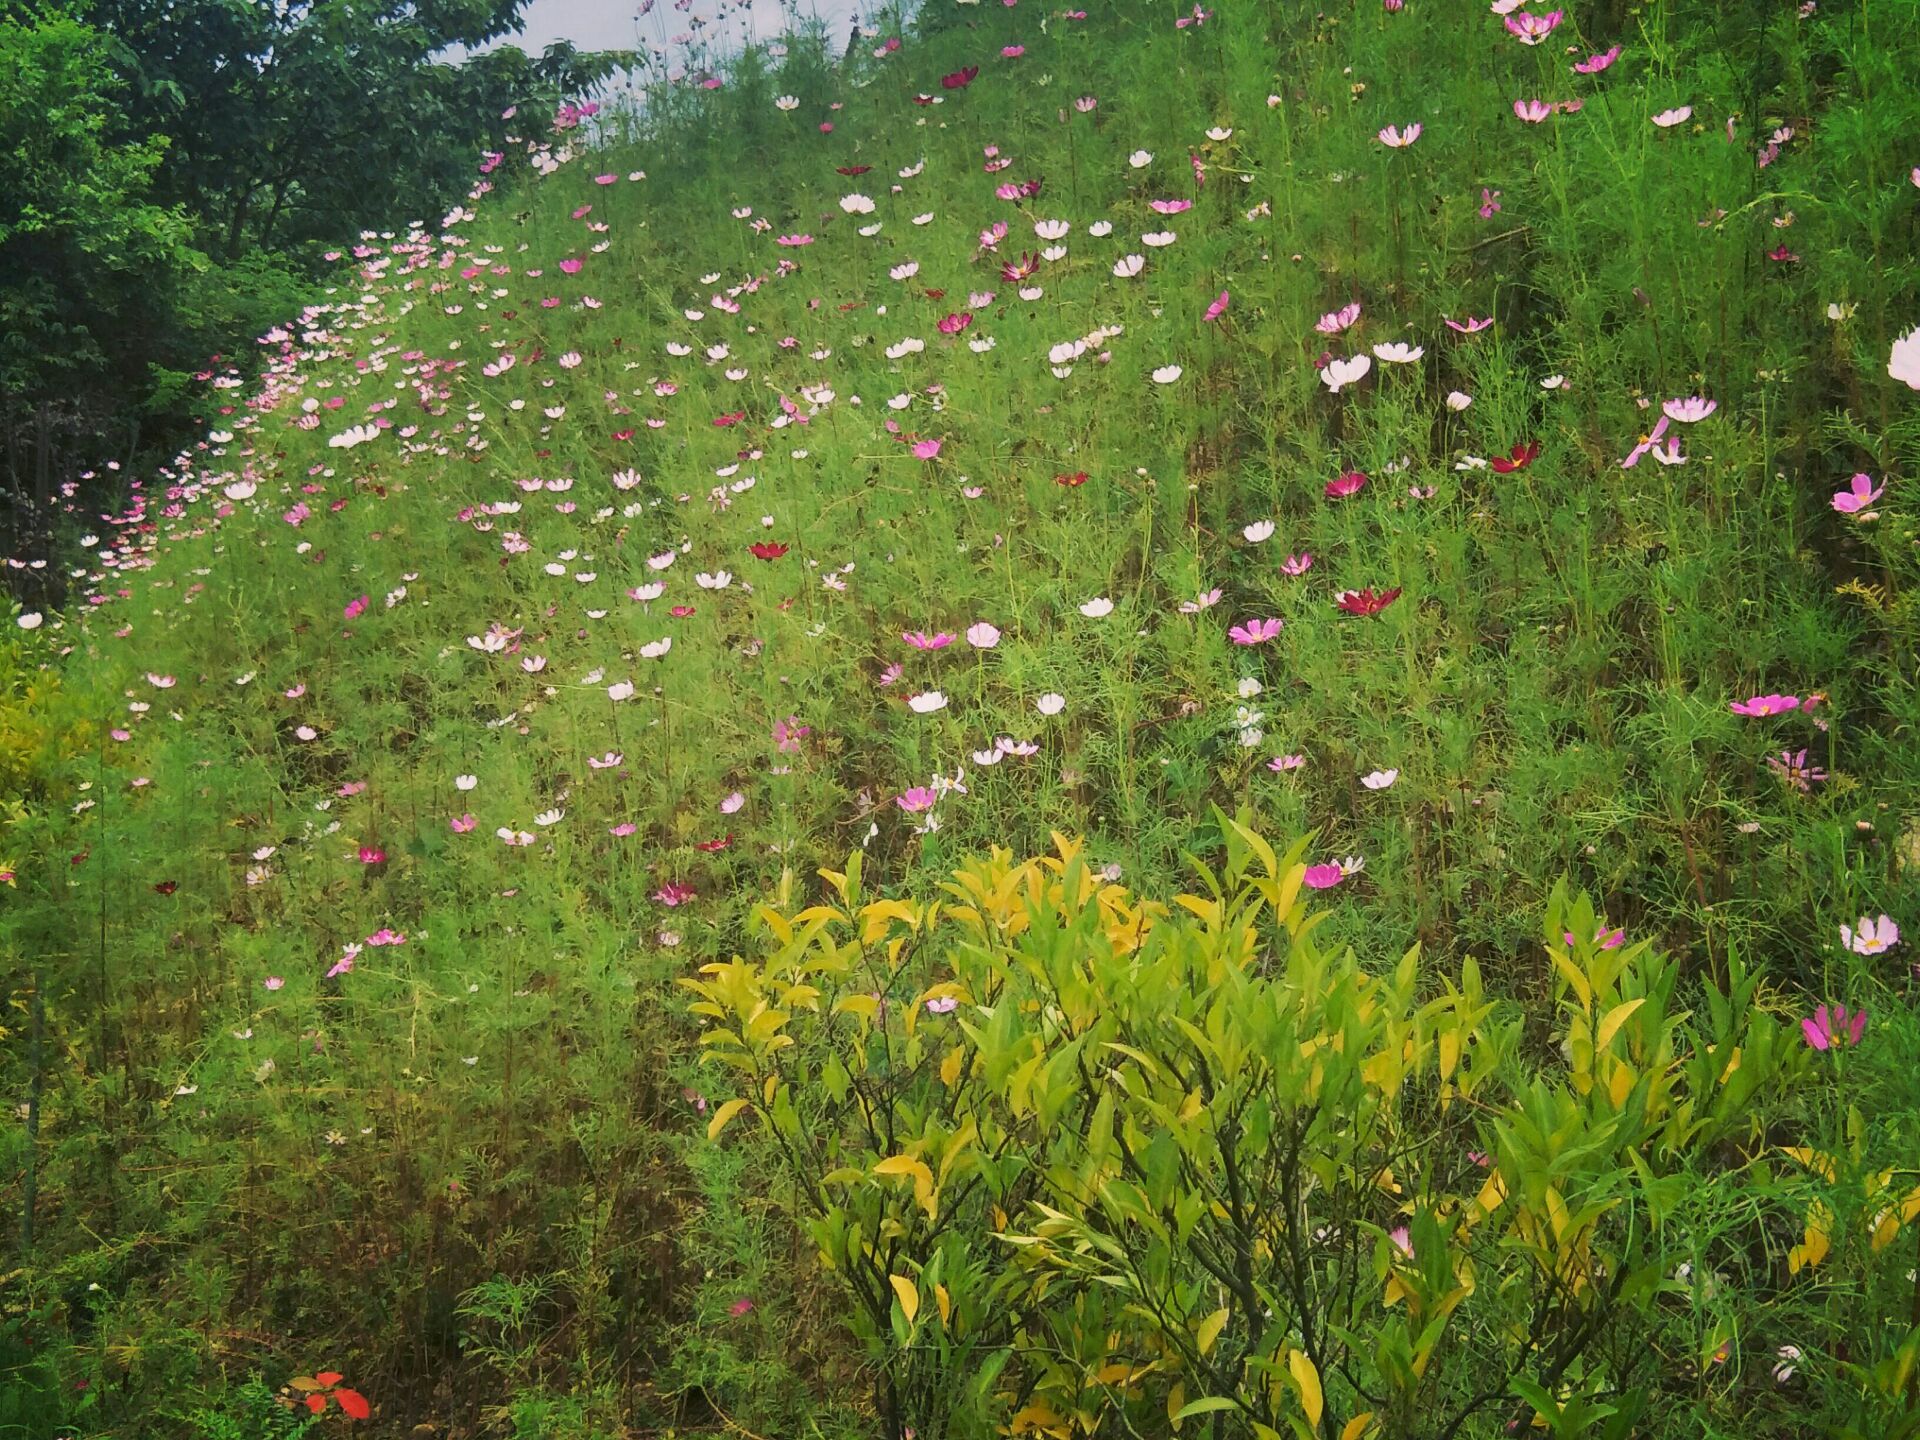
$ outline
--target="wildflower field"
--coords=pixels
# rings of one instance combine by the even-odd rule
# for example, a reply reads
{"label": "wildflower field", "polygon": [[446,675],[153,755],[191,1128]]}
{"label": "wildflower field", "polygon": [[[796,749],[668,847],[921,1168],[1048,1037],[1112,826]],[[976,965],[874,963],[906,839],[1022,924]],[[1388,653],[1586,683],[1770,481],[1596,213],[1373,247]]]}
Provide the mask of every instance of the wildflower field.
{"label": "wildflower field", "polygon": [[451,212],[342,241],[333,286],[206,380],[210,431],[161,473],[125,477],[112,514],[74,503],[65,591],[23,590],[0,648],[0,980],[4,980],[0,1437],[792,1437],[1341,1440],[1920,1436],[1920,1030],[1910,929],[1919,924],[1920,9],[1870,0],[1361,0],[1333,5],[929,2],[841,44],[814,25],[725,58],[684,47],[657,64],[645,108],[527,106]]}

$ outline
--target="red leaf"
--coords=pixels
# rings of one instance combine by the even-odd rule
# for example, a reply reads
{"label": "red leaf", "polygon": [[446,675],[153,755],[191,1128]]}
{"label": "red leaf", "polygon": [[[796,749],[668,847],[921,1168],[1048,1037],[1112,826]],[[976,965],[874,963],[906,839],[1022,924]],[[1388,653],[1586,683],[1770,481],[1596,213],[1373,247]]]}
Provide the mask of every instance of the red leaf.
{"label": "red leaf", "polygon": [[364,1420],[370,1417],[370,1405],[366,1398],[353,1389],[342,1387],[334,1391],[334,1397],[339,1403],[341,1408],[351,1420]]}
{"label": "red leaf", "polygon": [[305,1396],[305,1403],[311,1412],[317,1415],[325,1410],[327,1403],[327,1396],[316,1393]]}
{"label": "red leaf", "polygon": [[329,1388],[336,1385],[344,1378],[340,1372],[322,1371],[316,1373],[314,1378],[318,1388]]}

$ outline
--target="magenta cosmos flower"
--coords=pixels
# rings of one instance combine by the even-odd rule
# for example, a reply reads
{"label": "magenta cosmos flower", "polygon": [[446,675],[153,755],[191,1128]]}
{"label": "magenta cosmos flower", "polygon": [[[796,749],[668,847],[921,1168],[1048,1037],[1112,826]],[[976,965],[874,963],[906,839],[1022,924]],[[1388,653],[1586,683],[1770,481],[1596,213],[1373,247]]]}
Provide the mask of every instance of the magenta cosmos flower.
{"label": "magenta cosmos flower", "polygon": [[1302,878],[1307,887],[1318,890],[1331,888],[1339,884],[1346,877],[1343,869],[1338,863],[1327,863],[1307,867]]}
{"label": "magenta cosmos flower", "polygon": [[1874,489],[1871,477],[1864,473],[1858,473],[1850,478],[1848,490],[1834,493],[1831,506],[1838,512],[1845,514],[1856,514],[1877,501],[1884,492],[1884,485]]}
{"label": "magenta cosmos flower", "polygon": [[1730,702],[1730,710],[1735,714],[1751,717],[1763,717],[1784,713],[1799,708],[1801,701],[1799,696],[1773,694],[1754,696],[1745,701]]}
{"label": "magenta cosmos flower", "polygon": [[1364,473],[1356,470],[1350,470],[1343,473],[1326,483],[1324,487],[1324,494],[1329,500],[1345,498],[1357,493],[1367,484],[1368,478]]}
{"label": "magenta cosmos flower", "polygon": [[1818,1007],[1814,1015],[1802,1019],[1801,1026],[1807,1042],[1815,1050],[1826,1051],[1843,1043],[1849,1048],[1858,1046],[1862,1040],[1868,1016],[1866,1010],[1850,1013],[1845,1006],[1837,1005],[1830,1007],[1824,1004]]}
{"label": "magenta cosmos flower", "polygon": [[1278,636],[1283,627],[1284,621],[1278,618],[1252,619],[1229,629],[1229,638],[1238,645],[1249,646],[1262,643]]}

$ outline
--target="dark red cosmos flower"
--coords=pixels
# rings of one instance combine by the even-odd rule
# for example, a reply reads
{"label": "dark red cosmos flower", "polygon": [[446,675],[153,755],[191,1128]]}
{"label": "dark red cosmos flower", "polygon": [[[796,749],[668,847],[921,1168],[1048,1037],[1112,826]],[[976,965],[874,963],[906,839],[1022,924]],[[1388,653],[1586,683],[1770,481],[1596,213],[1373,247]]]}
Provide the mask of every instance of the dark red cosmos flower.
{"label": "dark red cosmos flower", "polygon": [[714,418],[712,424],[717,428],[725,428],[733,426],[745,418],[747,411],[724,413]]}
{"label": "dark red cosmos flower", "polygon": [[1075,488],[1085,484],[1089,478],[1088,473],[1083,470],[1070,473],[1061,473],[1056,475],[1055,479],[1056,483],[1064,487]]}
{"label": "dark red cosmos flower", "polygon": [[924,94],[915,94],[912,98],[914,104],[918,106],[925,107],[930,106],[935,103],[935,97]]}
{"label": "dark red cosmos flower", "polygon": [[1497,473],[1505,475],[1523,470],[1541,453],[1541,443],[1537,441],[1514,444],[1507,457],[1493,457],[1490,462],[1491,468]]}
{"label": "dark red cosmos flower", "polygon": [[1369,616],[1377,614],[1396,601],[1402,595],[1403,587],[1397,587],[1377,593],[1370,586],[1357,591],[1342,591],[1336,598],[1336,606],[1345,613],[1358,616]]}
{"label": "dark red cosmos flower", "polygon": [[1026,280],[1036,273],[1040,263],[1038,254],[1028,252],[1016,259],[1011,259],[1003,263],[1000,271],[1002,279],[1010,283],[1016,283]]}
{"label": "dark red cosmos flower", "polygon": [[979,74],[979,66],[970,66],[943,76],[940,83],[945,90],[957,90],[966,88]]}
{"label": "dark red cosmos flower", "polygon": [[720,838],[695,843],[694,848],[699,851],[706,853],[714,853],[724,850],[730,846],[733,838],[731,832]]}
{"label": "dark red cosmos flower", "polygon": [[941,334],[952,335],[958,333],[970,325],[973,318],[971,312],[954,312],[941,319],[936,325]]}
{"label": "dark red cosmos flower", "polygon": [[175,893],[178,887],[178,882],[173,880],[167,880],[153,884],[152,888],[158,895],[169,896]]}
{"label": "dark red cosmos flower", "polygon": [[682,604],[670,607],[670,615],[674,618],[688,618],[695,614],[695,607]]}
{"label": "dark red cosmos flower", "polygon": [[926,298],[930,300],[937,301],[943,298],[946,293],[944,289],[930,289],[923,292]]}
{"label": "dark red cosmos flower", "polygon": [[1025,199],[1037,198],[1043,187],[1043,181],[1039,179],[1031,179],[1019,182],[1017,188],[1020,198]]}
{"label": "dark red cosmos flower", "polygon": [[856,166],[848,166],[836,167],[837,173],[843,176],[854,177],[868,173],[873,167],[866,165],[858,165]]}
{"label": "dark red cosmos flower", "polygon": [[788,553],[789,545],[777,542],[756,542],[749,546],[750,553],[756,558],[762,560],[776,560]]}

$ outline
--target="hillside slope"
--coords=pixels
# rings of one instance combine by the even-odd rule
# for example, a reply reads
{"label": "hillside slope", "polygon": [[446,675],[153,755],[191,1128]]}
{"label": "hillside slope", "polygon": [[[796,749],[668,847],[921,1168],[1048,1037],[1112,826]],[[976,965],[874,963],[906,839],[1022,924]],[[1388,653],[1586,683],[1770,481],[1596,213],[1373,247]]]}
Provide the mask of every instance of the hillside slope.
{"label": "hillside slope", "polygon": [[1916,21],[1683,3],[1636,21],[1603,3],[1532,33],[1476,5],[1038,10],[1030,3],[941,11],[835,68],[806,40],[752,55],[588,146],[575,114],[533,116],[454,214],[353,245],[336,292],[263,340],[268,368],[210,436],[100,529],[83,602],[13,636],[17,673],[56,661],[60,691],[13,704],[24,804],[9,833],[8,979],[45,1001],[45,1048],[11,1053],[10,1095],[38,1084],[36,1266],[13,1345],[43,1355],[32,1402],[89,1434],[177,1424],[230,1376],[334,1368],[400,1418],[468,1427],[500,1395],[619,1392],[633,1424],[714,1423],[713,1403],[774,1425],[857,1398],[824,1295],[733,1159],[695,1144],[704,1110],[672,981],[744,944],[751,910],[778,882],[865,849],[868,882],[925,894],[963,853],[1081,833],[1108,874],[1165,894],[1216,840],[1215,805],[1313,840],[1330,937],[1480,963],[1547,1001],[1539,910],[1565,873],[1606,897],[1607,920],[1713,974],[1744,958],[1793,996],[1907,984],[1898,964],[1837,947],[1838,927],[1913,899],[1913,513],[1905,496],[1920,429],[1895,342],[1920,316],[1911,136],[1920,99],[1897,79]]}

